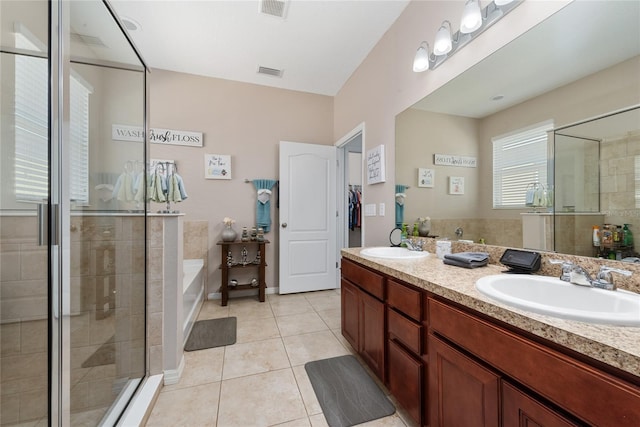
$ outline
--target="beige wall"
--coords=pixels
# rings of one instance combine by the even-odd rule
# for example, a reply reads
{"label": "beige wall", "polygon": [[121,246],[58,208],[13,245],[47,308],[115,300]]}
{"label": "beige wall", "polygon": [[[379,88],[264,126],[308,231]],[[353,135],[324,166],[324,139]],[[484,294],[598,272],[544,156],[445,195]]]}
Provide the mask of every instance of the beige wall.
{"label": "beige wall", "polygon": [[[599,72],[483,119],[480,125],[480,156],[478,160],[480,167],[480,182],[492,183],[492,137],[503,134],[551,119],[555,128],[640,103],[640,57],[636,57]],[[491,185],[480,186],[478,213],[480,218],[518,218],[521,210],[492,210],[492,189]]]}
{"label": "beige wall", "polygon": [[[478,204],[479,168],[434,166],[434,154],[439,153],[474,157],[478,157],[478,132],[479,120],[412,109],[408,109],[397,116],[396,127],[396,141],[402,141],[396,144],[396,165],[395,178],[397,183],[411,186],[406,192],[404,221],[411,224],[419,217],[428,217],[440,219],[453,218],[471,218]],[[417,187],[417,168],[427,168],[435,170],[435,184],[433,188]],[[448,178],[451,176],[465,177],[465,190],[463,195],[449,195]]]}
{"label": "beige wall", "polygon": [[[389,176],[393,178],[395,159],[395,116],[462,72],[571,2],[559,1],[532,1],[524,2],[503,19],[438,68],[424,73],[413,73],[412,64],[416,49],[422,40],[429,40],[434,36],[442,21],[459,15],[462,1],[412,1],[398,19],[346,83],[335,97],[335,114],[334,139],[338,140],[361,123],[365,123],[364,151],[381,144],[385,144],[386,165]],[[394,215],[366,217],[364,231],[366,245],[388,244],[388,233],[394,226]],[[396,180],[389,178],[384,184],[364,185],[363,191],[364,203],[385,203],[393,207]]]}
{"label": "beige wall", "polygon": [[[153,70],[150,74],[151,127],[202,132],[204,136],[204,148],[151,144],[149,158],[176,160],[179,174],[184,178],[188,199],[172,206],[186,214],[185,221],[204,220],[209,221],[209,272],[207,293],[217,292],[220,285],[220,248],[215,244],[220,238],[223,217],[229,216],[236,220],[235,228],[239,233],[243,226],[252,227],[255,223],[255,211],[256,197],[253,185],[244,183],[245,179],[263,178],[278,179],[278,147],[280,141],[294,141],[328,145],[333,144],[333,98],[329,97],[250,84],[159,70]],[[271,206],[272,231],[265,236],[272,242],[267,248],[267,287],[278,286],[278,223],[277,196],[273,196]],[[232,155],[232,180],[208,180],[204,178],[204,153]],[[165,204],[151,203],[152,213],[164,208]]]}

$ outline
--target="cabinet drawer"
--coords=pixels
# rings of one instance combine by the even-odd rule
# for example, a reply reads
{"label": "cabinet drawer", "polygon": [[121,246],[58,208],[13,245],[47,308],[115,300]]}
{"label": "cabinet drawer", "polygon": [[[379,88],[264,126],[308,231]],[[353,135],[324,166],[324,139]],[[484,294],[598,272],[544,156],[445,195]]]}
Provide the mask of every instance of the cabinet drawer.
{"label": "cabinet drawer", "polygon": [[502,406],[503,426],[509,426],[522,427],[533,426],[556,427],[579,427],[579,424],[572,422],[556,412],[521,391],[507,382],[502,381]]}
{"label": "cabinet drawer", "polygon": [[412,289],[390,279],[387,286],[387,303],[401,312],[419,322],[422,320],[421,299],[421,292],[418,290]]}
{"label": "cabinet drawer", "polygon": [[471,314],[436,300],[429,299],[429,321],[431,330],[446,337],[484,361],[566,410],[592,425],[640,426],[640,389],[613,376],[557,351],[476,317]]}
{"label": "cabinet drawer", "polygon": [[402,348],[393,342],[389,342],[388,354],[389,376],[388,380],[390,392],[398,401],[419,426],[422,424],[422,409],[423,373],[423,364],[404,351]]}
{"label": "cabinet drawer", "polygon": [[421,326],[411,321],[395,311],[394,309],[388,308],[387,310],[389,339],[396,339],[404,344],[409,349],[417,355],[421,355]]}
{"label": "cabinet drawer", "polygon": [[384,277],[356,264],[353,262],[343,258],[342,261],[342,276],[360,287],[367,292],[381,300],[384,300]]}

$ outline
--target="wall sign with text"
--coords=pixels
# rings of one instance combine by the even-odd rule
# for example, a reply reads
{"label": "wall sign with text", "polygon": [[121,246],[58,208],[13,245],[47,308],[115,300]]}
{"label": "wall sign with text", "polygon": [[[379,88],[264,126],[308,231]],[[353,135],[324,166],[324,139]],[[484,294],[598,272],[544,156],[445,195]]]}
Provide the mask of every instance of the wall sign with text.
{"label": "wall sign with text", "polygon": [[[149,142],[157,144],[164,144],[186,146],[203,147],[203,134],[200,132],[185,131],[156,128],[150,128]],[[112,139],[116,141],[121,141],[144,142],[144,131],[142,127],[134,126],[120,125],[112,124]]]}
{"label": "wall sign with text", "polygon": [[473,168],[477,167],[477,158],[475,157],[453,155],[441,154],[434,154],[434,164],[437,165],[452,166],[465,167],[469,167]]}
{"label": "wall sign with text", "polygon": [[385,166],[384,145],[379,146],[367,151],[366,161],[367,165],[367,184],[374,184],[378,183],[385,182]]}

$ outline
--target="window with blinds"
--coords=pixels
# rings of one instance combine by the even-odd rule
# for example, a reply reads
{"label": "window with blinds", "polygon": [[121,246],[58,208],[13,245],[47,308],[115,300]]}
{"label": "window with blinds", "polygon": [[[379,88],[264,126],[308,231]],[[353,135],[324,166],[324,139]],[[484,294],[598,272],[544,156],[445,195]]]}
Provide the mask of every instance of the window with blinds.
{"label": "window with blinds", "polygon": [[[48,197],[48,84],[47,59],[33,56],[16,55],[15,60],[15,188],[16,200],[22,202],[40,202]],[[89,184],[88,172],[89,162],[89,98],[92,88],[78,76],[72,75],[70,79],[70,186],[70,198],[78,204],[87,204],[89,200],[88,190]],[[20,33],[16,33],[16,48],[34,51],[40,51],[33,42]]]}
{"label": "window with blinds", "polygon": [[553,129],[553,123],[550,121],[504,136],[492,138],[493,148],[493,208],[524,208],[526,204],[526,191],[528,186],[535,183],[545,185],[547,184],[547,161],[548,149],[547,132]]}

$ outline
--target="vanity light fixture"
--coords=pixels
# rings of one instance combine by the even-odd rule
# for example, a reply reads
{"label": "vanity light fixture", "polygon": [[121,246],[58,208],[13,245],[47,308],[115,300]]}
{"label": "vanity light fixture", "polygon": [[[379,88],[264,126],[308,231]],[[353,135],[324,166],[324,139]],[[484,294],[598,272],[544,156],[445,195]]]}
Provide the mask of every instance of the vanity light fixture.
{"label": "vanity light fixture", "polygon": [[421,72],[425,71],[429,69],[429,65],[431,61],[429,57],[429,44],[425,41],[423,41],[418,48],[414,58],[413,67],[413,72]]}
{"label": "vanity light fixture", "polygon": [[448,20],[445,20],[441,26],[436,34],[433,51],[434,55],[444,55],[448,53],[452,50],[451,24]]}
{"label": "vanity light fixture", "polygon": [[435,39],[433,53],[429,53],[429,45],[425,40],[421,43],[414,57],[413,72],[423,72],[429,69],[435,69],[464,46],[482,33],[525,0],[494,0],[481,10],[479,0],[467,0],[464,7],[460,29],[452,35],[451,21],[445,20],[437,31]]}
{"label": "vanity light fixture", "polygon": [[467,0],[463,10],[460,27],[460,32],[464,34],[472,33],[477,30],[482,26],[483,21],[482,16],[482,12],[480,8],[479,0]]}

